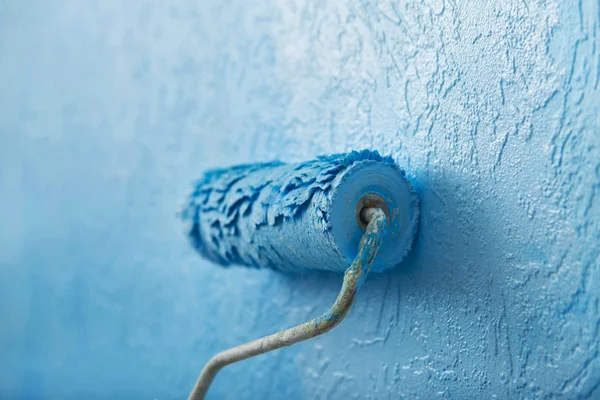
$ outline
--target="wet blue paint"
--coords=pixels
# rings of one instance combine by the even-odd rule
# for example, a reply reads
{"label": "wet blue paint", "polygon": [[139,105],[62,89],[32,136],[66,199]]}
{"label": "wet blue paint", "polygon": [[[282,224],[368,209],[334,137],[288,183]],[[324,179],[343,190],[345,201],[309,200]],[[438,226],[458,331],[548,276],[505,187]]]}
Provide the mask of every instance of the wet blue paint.
{"label": "wet blue paint", "polygon": [[356,207],[362,197],[369,194],[377,194],[387,203],[390,227],[386,232],[384,243],[372,267],[373,271],[379,272],[398,266],[410,249],[418,224],[418,199],[404,173],[390,157],[383,157],[376,151],[363,150],[342,154],[330,155],[295,164],[276,162],[244,165],[209,171],[200,179],[181,214],[190,240],[199,253],[208,259],[224,266],[234,264],[296,272],[317,269],[344,272],[357,254],[358,245],[364,231],[355,220]]}
{"label": "wet blue paint", "polygon": [[211,394],[214,399],[331,398],[496,399],[597,398],[600,379],[600,259],[600,137],[600,11],[596,0],[414,1],[282,1],[24,0],[0,2],[0,347],[0,399],[86,399],[90,398],[131,399],[184,399],[205,362],[214,352],[317,317],[332,304],[342,282],[338,273],[285,274],[266,269],[220,268],[198,256],[183,233],[175,210],[205,170],[280,159],[292,163],[366,147],[393,157],[418,192],[421,212],[419,230],[411,251],[400,267],[368,277],[344,323],[323,337],[228,368],[216,379]]}

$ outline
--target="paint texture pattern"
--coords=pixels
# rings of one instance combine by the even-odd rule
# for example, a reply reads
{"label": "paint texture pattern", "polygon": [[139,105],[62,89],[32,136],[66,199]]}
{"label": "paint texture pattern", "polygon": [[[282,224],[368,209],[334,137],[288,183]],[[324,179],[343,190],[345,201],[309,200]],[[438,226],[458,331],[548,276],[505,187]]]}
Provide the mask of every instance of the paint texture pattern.
{"label": "paint texture pattern", "polygon": [[[600,9],[599,0],[201,0],[0,0],[0,369],[0,399],[184,399],[202,367],[215,352],[315,318],[335,300],[342,275],[318,271],[294,274],[255,268],[221,268],[199,256],[182,233],[178,207],[205,171],[272,160],[295,164],[324,155],[367,149],[391,156],[419,196],[419,226],[410,251],[398,267],[369,275],[344,323],[324,336],[228,367],[215,379],[209,399],[421,399],[599,399],[600,395]],[[311,215],[310,207],[292,217],[296,222]]]}

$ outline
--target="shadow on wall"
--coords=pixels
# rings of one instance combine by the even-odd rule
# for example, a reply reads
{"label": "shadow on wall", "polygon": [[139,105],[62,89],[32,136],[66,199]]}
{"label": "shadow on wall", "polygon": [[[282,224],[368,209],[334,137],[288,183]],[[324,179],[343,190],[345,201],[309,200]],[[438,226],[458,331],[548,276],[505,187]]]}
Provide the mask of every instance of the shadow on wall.
{"label": "shadow on wall", "polygon": [[[419,227],[412,248],[406,257],[398,267],[380,274],[371,273],[363,290],[363,295],[384,290],[388,278],[398,279],[418,291],[431,290],[433,286],[439,294],[447,299],[468,292],[472,277],[485,273],[489,258],[481,249],[486,242],[497,240],[498,233],[489,230],[493,226],[481,218],[487,214],[476,199],[477,195],[474,191],[470,197],[465,195],[473,186],[473,182],[466,182],[455,176],[451,177],[445,174],[440,179],[420,178],[418,182],[412,181],[420,201],[420,216]],[[333,292],[337,292],[341,283],[341,275],[329,272],[311,271],[312,276],[320,276],[323,282],[316,286],[311,279],[302,289],[303,293],[316,295],[324,285]],[[285,274],[284,281],[296,288],[308,279],[303,275]]]}

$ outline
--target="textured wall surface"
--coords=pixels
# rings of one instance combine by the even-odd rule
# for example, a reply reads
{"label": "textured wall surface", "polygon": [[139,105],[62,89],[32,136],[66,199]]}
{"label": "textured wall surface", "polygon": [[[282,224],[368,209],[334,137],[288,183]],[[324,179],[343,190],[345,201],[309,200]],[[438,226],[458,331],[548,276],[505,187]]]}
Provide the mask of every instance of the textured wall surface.
{"label": "textured wall surface", "polygon": [[332,274],[288,275],[267,270],[223,269],[199,259],[182,233],[176,215],[178,204],[204,169],[244,162],[309,159],[319,154],[369,147],[391,155],[408,173],[420,196],[422,219],[415,248],[402,267],[367,280],[348,319],[327,336],[227,368],[216,379],[211,398],[422,399],[447,398],[600,398],[600,6],[597,0],[413,1],[132,1],[0,0],[0,399],[59,398],[171,399],[185,396],[211,353],[317,316],[333,302],[342,277]]}

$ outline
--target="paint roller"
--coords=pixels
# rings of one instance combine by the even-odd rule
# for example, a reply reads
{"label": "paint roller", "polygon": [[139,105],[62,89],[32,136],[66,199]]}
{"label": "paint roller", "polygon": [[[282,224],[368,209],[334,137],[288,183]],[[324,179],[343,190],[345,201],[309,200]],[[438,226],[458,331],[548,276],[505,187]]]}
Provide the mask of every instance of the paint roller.
{"label": "paint roller", "polygon": [[314,160],[292,164],[276,162],[250,164],[208,171],[197,183],[181,214],[191,243],[203,257],[223,266],[238,265],[292,272],[305,272],[309,270],[325,270],[345,273],[342,288],[332,307],[320,317],[300,325],[219,353],[206,364],[187,400],[203,399],[215,375],[224,366],[314,337],[330,330],[344,318],[353,303],[356,292],[370,271],[379,272],[398,266],[411,247],[418,222],[418,199],[404,173],[390,157],[383,157],[376,151],[365,150],[319,157]]}

